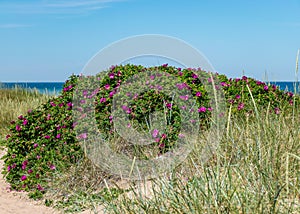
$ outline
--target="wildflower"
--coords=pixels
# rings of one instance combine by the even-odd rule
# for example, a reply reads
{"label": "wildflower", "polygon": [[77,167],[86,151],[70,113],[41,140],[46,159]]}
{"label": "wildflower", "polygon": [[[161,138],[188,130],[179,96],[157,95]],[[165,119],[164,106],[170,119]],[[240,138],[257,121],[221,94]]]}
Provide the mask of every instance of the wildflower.
{"label": "wildflower", "polygon": [[180,133],[178,136],[181,138],[185,137],[184,136],[184,134]]}
{"label": "wildflower", "polygon": [[36,174],[36,178],[39,178],[41,176],[38,174]]}
{"label": "wildflower", "polygon": [[23,125],[26,126],[28,122],[29,121],[25,119],[23,122]]}
{"label": "wildflower", "polygon": [[213,109],[214,108],[209,107],[207,110],[211,112]]}
{"label": "wildflower", "polygon": [[13,159],[17,156],[14,154],[10,157]]}
{"label": "wildflower", "polygon": [[16,168],[16,163],[13,163],[12,168]]}
{"label": "wildflower", "polygon": [[130,122],[129,124],[128,122],[127,127],[130,128],[131,126]]}
{"label": "wildflower", "polygon": [[62,136],[61,135],[60,133],[56,135],[57,140],[58,139]]}
{"label": "wildflower", "polygon": [[36,148],[38,147],[38,144],[36,142],[33,147]]}
{"label": "wildflower", "polygon": [[154,128],[152,135],[153,138],[156,138],[158,136],[159,132],[159,130],[155,129]]}
{"label": "wildflower", "polygon": [[277,107],[274,109],[275,113],[276,114],[280,114],[280,111],[278,107]]}
{"label": "wildflower", "polygon": [[266,84],[264,87],[265,92],[266,90],[267,92],[269,88]]}
{"label": "wildflower", "polygon": [[154,74],[153,76],[152,74],[150,77],[151,80],[154,80],[155,78]]}
{"label": "wildflower", "polygon": [[21,127],[18,125],[16,125],[16,131],[19,131],[17,132],[21,131]]}
{"label": "wildflower", "polygon": [[52,101],[50,102],[51,106],[55,107],[57,105]]}
{"label": "wildflower", "polygon": [[39,184],[38,183],[37,188],[39,191],[43,191],[45,189]]}
{"label": "wildflower", "polygon": [[55,165],[52,164],[48,167],[52,170],[55,170],[56,169]]}
{"label": "wildflower", "polygon": [[78,138],[81,139],[86,139],[87,137],[87,133],[83,133],[79,135]]}
{"label": "wildflower", "polygon": [[86,100],[80,100],[81,105],[82,104],[85,104],[86,102]]}
{"label": "wildflower", "polygon": [[115,91],[111,91],[109,94],[110,99],[111,98],[111,96],[112,98],[115,93]]}
{"label": "wildflower", "polygon": [[159,146],[159,148],[164,148],[165,146],[164,142],[163,144],[162,142]]}
{"label": "wildflower", "polygon": [[241,80],[240,78],[236,78],[235,81],[238,82]]}
{"label": "wildflower", "polygon": [[239,103],[238,108],[238,110],[242,110],[244,107],[244,103]]}
{"label": "wildflower", "polygon": [[108,84],[107,84],[103,87],[107,90],[111,89],[110,88],[110,85]]}
{"label": "wildflower", "polygon": [[110,73],[109,76],[110,79],[113,79],[114,77],[114,73]]}
{"label": "wildflower", "polygon": [[35,157],[39,160],[41,157],[42,156],[38,155]]}
{"label": "wildflower", "polygon": [[221,86],[226,87],[228,86],[228,84],[224,82],[221,82]]}
{"label": "wildflower", "polygon": [[120,71],[118,71],[117,75],[120,76],[122,75],[122,72]]}
{"label": "wildflower", "polygon": [[102,103],[106,102],[106,98],[102,98],[104,97],[100,98],[100,103]]}
{"label": "wildflower", "polygon": [[241,98],[242,97],[238,94],[238,96],[237,94],[235,98],[237,99],[237,100]]}
{"label": "wildflower", "polygon": [[195,74],[192,74],[192,78],[197,79],[199,77]]}
{"label": "wildflower", "polygon": [[7,168],[8,173],[10,171],[12,167],[9,165]]}
{"label": "wildflower", "polygon": [[160,142],[160,138],[156,138],[155,141],[155,142],[159,143],[157,142]]}
{"label": "wildflower", "polygon": [[161,138],[164,139],[167,137],[166,134],[162,134]]}
{"label": "wildflower", "polygon": [[202,95],[202,93],[201,92],[197,92],[196,95],[197,97],[201,97]]}
{"label": "wildflower", "polygon": [[27,172],[30,174],[33,172],[32,168],[31,170],[30,168]]}
{"label": "wildflower", "polygon": [[26,165],[22,165],[21,169],[22,167],[22,170],[24,170],[26,169]]}
{"label": "wildflower", "polygon": [[184,75],[183,74],[183,72],[179,71],[178,74],[180,76]]}
{"label": "wildflower", "polygon": [[247,81],[248,79],[245,75],[244,77],[243,75],[242,80]]}
{"label": "wildflower", "polygon": [[206,112],[206,107],[203,106],[199,108],[198,111],[199,112]]}
{"label": "wildflower", "polygon": [[182,106],[180,107],[184,110],[186,110],[186,106]]}
{"label": "wildflower", "polygon": [[259,85],[264,84],[260,81],[256,81],[256,84]]}
{"label": "wildflower", "polygon": [[10,136],[12,135],[6,135],[6,140],[8,140],[8,138],[12,137]]}
{"label": "wildflower", "polygon": [[72,107],[73,106],[72,102],[68,102],[67,105],[67,106]]}
{"label": "wildflower", "polygon": [[167,103],[166,106],[168,109],[172,109],[172,104],[171,103]]}
{"label": "wildflower", "polygon": [[21,177],[21,181],[23,181],[27,179],[27,176],[26,175],[22,175]]}
{"label": "wildflower", "polygon": [[43,138],[48,139],[51,137],[48,135],[47,135]]}
{"label": "wildflower", "polygon": [[50,120],[51,116],[49,113],[46,118],[46,120]]}
{"label": "wildflower", "polygon": [[289,103],[292,107],[293,104],[293,100],[290,100]]}
{"label": "wildflower", "polygon": [[180,99],[184,100],[188,100],[189,99],[188,95],[183,95],[185,96],[180,96]]}
{"label": "wildflower", "polygon": [[209,76],[208,81],[210,84],[212,81],[212,80]]}
{"label": "wildflower", "polygon": [[181,68],[177,68],[178,71],[181,71]]}
{"label": "wildflower", "polygon": [[18,119],[23,120],[23,115],[19,115],[21,116],[18,116]]}

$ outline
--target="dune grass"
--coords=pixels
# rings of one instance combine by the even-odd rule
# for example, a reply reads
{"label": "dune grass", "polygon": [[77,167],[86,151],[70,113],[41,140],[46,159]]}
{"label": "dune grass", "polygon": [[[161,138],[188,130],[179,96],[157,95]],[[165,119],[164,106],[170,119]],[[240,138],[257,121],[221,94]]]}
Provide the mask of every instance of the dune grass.
{"label": "dune grass", "polygon": [[1,108],[0,115],[0,136],[2,137],[8,133],[8,128],[11,121],[16,119],[19,115],[26,114],[28,110],[36,108],[40,105],[48,100],[52,96],[45,94],[41,94],[36,90],[26,90],[19,87],[14,87],[16,88],[11,89],[0,87],[0,110]]}

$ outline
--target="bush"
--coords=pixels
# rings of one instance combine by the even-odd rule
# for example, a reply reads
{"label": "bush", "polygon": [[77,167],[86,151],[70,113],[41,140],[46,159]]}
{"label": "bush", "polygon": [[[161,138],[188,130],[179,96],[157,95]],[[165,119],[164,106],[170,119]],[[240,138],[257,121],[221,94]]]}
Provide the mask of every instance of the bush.
{"label": "bush", "polygon": [[[192,118],[200,117],[201,121],[199,125],[202,130],[209,126],[209,119],[214,108],[209,98],[209,94],[203,83],[204,81],[211,82],[212,80],[209,74],[204,72],[202,76],[198,78],[193,69],[182,69],[164,65],[157,67],[146,68],[141,66],[131,65],[114,66],[104,73],[107,75],[103,78],[103,73],[99,74],[94,77],[71,76],[65,84],[60,96],[45,103],[37,109],[33,110],[11,122],[10,132],[6,139],[7,154],[3,158],[6,166],[3,172],[6,176],[7,181],[11,184],[12,189],[30,191],[32,197],[37,198],[47,191],[49,182],[55,172],[63,172],[73,165],[77,163],[79,159],[84,158],[84,152],[81,146],[82,140],[89,138],[88,133],[96,130],[86,130],[90,123],[89,119],[80,108],[73,109],[74,104],[85,107],[85,103],[95,101],[95,113],[98,124],[94,129],[99,129],[105,138],[111,140],[116,132],[111,112],[114,104],[112,98],[117,97],[115,104],[123,107],[116,112],[121,116],[124,112],[129,118],[131,123],[129,125],[141,132],[149,133],[153,135],[151,149],[158,152],[149,156],[146,152],[127,144],[126,149],[129,155],[147,159],[163,154],[174,147],[179,135],[182,121],[181,111],[187,107],[183,104],[193,97],[196,102],[193,110],[189,109]],[[293,94],[281,91],[275,86],[271,86],[251,78],[243,77],[239,79],[229,79],[223,75],[217,75],[220,85],[216,85],[217,91],[223,87],[228,106],[232,106],[232,112],[238,114],[253,114],[253,106],[251,97],[246,85],[248,85],[258,106],[268,106],[269,111],[279,115],[281,108],[292,105],[297,100]],[[122,84],[127,81],[135,81],[136,75],[141,73],[149,74],[151,79],[146,79],[140,87],[149,85],[150,90],[135,94],[137,87],[128,87],[131,93],[120,90]],[[180,93],[176,103],[172,94],[159,93],[164,86],[167,91],[172,91],[172,85],[161,82],[161,84],[151,84],[156,78],[168,74],[174,77],[171,81],[179,81],[181,84],[174,84]],[[160,112],[162,116],[168,115],[163,131],[158,129],[154,120],[152,125],[148,119],[154,111]],[[76,137],[74,127],[81,132],[78,140]],[[190,121],[186,124],[187,128],[198,121]],[[77,96],[78,103],[73,103],[74,92]],[[74,118],[80,119],[80,124],[77,128]],[[96,89],[88,90],[89,86],[97,85]],[[127,97],[132,99],[133,103],[126,101]],[[78,80],[87,84],[78,84]],[[185,94],[189,91],[190,97]]]}

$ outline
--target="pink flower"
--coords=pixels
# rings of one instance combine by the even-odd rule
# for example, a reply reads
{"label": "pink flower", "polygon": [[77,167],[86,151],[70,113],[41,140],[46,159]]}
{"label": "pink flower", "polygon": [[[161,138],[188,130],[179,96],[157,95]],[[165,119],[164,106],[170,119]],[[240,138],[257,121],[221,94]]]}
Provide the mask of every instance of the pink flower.
{"label": "pink flower", "polygon": [[244,107],[244,103],[239,103],[238,108],[238,110],[242,110]]}
{"label": "pink flower", "polygon": [[183,138],[184,136],[185,135],[181,133],[177,136],[179,136],[179,138]]}
{"label": "pink flower", "polygon": [[16,125],[16,131],[19,131],[17,132],[21,131],[21,127],[18,125]]}
{"label": "pink flower", "polygon": [[51,106],[55,107],[57,105],[52,101],[50,102]]}
{"label": "pink flower", "polygon": [[8,173],[10,171],[12,167],[9,165],[7,168]]}
{"label": "pink flower", "polygon": [[8,140],[11,136],[12,135],[6,135],[6,140]]}
{"label": "pink flower", "polygon": [[172,109],[172,104],[171,103],[167,103],[166,106],[168,109]]}
{"label": "pink flower", "polygon": [[178,74],[180,76],[184,75],[183,74],[183,72],[179,71]]}
{"label": "pink flower", "polygon": [[48,135],[47,135],[43,138],[48,139],[51,137]]}
{"label": "pink flower", "polygon": [[23,115],[19,115],[21,116],[18,116],[18,119],[23,120]]}
{"label": "pink flower", "polygon": [[57,134],[56,137],[58,140],[61,136],[61,134]]}
{"label": "pink flower", "polygon": [[196,95],[198,97],[202,96],[202,93],[201,92],[197,92]]}
{"label": "pink flower", "polygon": [[240,94],[236,95],[236,97],[234,98],[239,99],[242,97],[239,95]]}
{"label": "pink flower", "polygon": [[159,130],[155,129],[154,129],[152,134],[153,138],[156,138],[158,136],[159,132]]}
{"label": "pink flower", "polygon": [[86,139],[87,137],[87,133],[83,133],[79,135],[78,138],[81,139]]}
{"label": "pink flower", "polygon": [[198,111],[199,112],[204,112],[202,113],[206,112],[207,108],[206,110],[206,107],[203,106],[199,108]]}
{"label": "pink flower", "polygon": [[55,165],[52,164],[48,167],[52,170],[55,170],[56,169]]}
{"label": "pink flower", "polygon": [[50,120],[51,116],[51,114],[48,114],[46,118],[46,120]]}
{"label": "pink flower", "polygon": [[30,174],[33,172],[32,168],[31,170],[30,168],[27,172]]}
{"label": "pink flower", "polygon": [[162,134],[161,138],[164,139],[167,137],[166,134]]}
{"label": "pink flower", "polygon": [[277,106],[274,110],[275,112],[275,114],[280,114],[280,110]]}
{"label": "pink flower", "polygon": [[108,84],[107,84],[103,87],[107,90],[111,89],[110,88],[110,85]]}
{"label": "pink flower", "polygon": [[26,124],[27,126],[28,120],[25,119],[23,122],[24,127]]}
{"label": "pink flower", "polygon": [[184,100],[188,100],[189,99],[188,95],[183,95],[185,96],[180,96],[180,99]]}
{"label": "pink flower", "polygon": [[199,77],[195,74],[192,74],[192,78],[197,79]]}
{"label": "pink flower", "polygon": [[114,73],[110,73],[109,76],[110,79],[113,79],[114,77]]}
{"label": "pink flower", "polygon": [[100,98],[100,103],[102,103],[106,102],[106,98],[102,98],[104,97]]}
{"label": "pink flower", "polygon": [[265,92],[266,90],[267,92],[269,88],[266,84],[264,87]]}
{"label": "pink flower", "polygon": [[27,179],[27,176],[26,175],[22,175],[21,177],[21,181],[23,181]]}
{"label": "pink flower", "polygon": [[157,142],[160,142],[160,138],[156,138],[155,141],[155,142],[159,143]]}
{"label": "pink flower", "polygon": [[41,157],[42,156],[38,155],[35,157],[39,160]]}
{"label": "pink flower", "polygon": [[73,106],[72,102],[68,102],[67,105],[67,106],[72,107]]}
{"label": "pink flower", "polygon": [[164,148],[165,146],[164,142],[163,144],[162,142],[159,146],[159,148]]}
{"label": "pink flower", "polygon": [[39,191],[43,191],[45,189],[39,184],[38,183],[37,188]]}

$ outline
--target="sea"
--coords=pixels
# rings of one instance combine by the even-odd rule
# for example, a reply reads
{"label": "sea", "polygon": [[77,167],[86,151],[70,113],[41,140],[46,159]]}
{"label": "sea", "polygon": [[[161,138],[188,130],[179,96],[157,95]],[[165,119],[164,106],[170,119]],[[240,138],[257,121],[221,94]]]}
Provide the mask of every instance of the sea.
{"label": "sea", "polygon": [[[0,83],[0,88],[12,88],[19,87],[31,90],[37,89],[40,93],[44,94],[55,95],[59,95],[61,92],[63,88],[64,82],[4,82]],[[296,86],[296,92],[299,93],[300,91],[300,84],[295,82],[282,81],[279,81],[275,82],[270,82],[267,84],[273,84],[279,86],[280,90],[286,91],[295,92],[295,84]]]}

